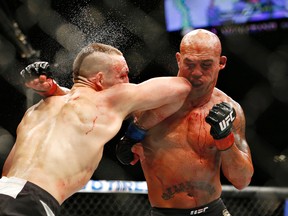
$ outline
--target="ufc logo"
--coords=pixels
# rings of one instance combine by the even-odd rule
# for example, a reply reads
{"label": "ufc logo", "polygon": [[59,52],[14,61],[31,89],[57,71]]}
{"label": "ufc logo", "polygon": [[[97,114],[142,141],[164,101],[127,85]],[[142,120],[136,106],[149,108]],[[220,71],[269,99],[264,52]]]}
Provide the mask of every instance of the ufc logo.
{"label": "ufc logo", "polygon": [[196,210],[192,210],[190,213],[190,215],[195,215],[200,214],[205,212],[209,207],[203,207],[205,208],[201,208]]}
{"label": "ufc logo", "polygon": [[219,124],[221,131],[225,130],[230,124],[231,123],[234,121],[235,117],[233,117],[233,111],[231,111],[229,115],[223,120],[219,123]]}

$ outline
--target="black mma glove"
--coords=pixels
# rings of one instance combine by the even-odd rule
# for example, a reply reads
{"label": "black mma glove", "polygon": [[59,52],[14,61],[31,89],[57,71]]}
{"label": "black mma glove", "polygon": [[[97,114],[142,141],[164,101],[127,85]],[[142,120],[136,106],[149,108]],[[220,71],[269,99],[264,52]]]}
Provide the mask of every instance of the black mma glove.
{"label": "black mma glove", "polygon": [[233,124],[232,124],[234,121],[236,117],[236,113],[234,108],[229,104],[225,102],[221,102],[220,104],[217,104],[212,107],[205,119],[206,122],[211,125],[210,133],[214,139],[215,141],[216,146],[218,150],[226,150],[230,148],[234,143],[234,136],[231,132]]}
{"label": "black mma glove", "polygon": [[54,95],[58,88],[56,83],[53,79],[51,70],[50,69],[49,63],[44,61],[39,61],[31,64],[26,67],[20,73],[20,74],[23,79],[23,80],[25,83],[33,80],[40,77],[40,75],[44,75],[48,78],[52,79],[51,86],[52,87],[48,90],[44,91],[33,89],[35,91],[40,95],[44,97],[48,97]]}
{"label": "black mma glove", "polygon": [[139,127],[133,122],[128,126],[128,128],[125,134],[117,144],[116,147],[116,156],[119,161],[124,165],[128,165],[132,162],[134,158],[134,154],[131,150],[132,146],[137,143],[143,140],[145,137],[147,131]]}
{"label": "black mma glove", "polygon": [[41,75],[46,75],[47,78],[53,78],[52,75],[52,71],[51,73],[50,67],[48,62],[40,61],[39,62],[35,62],[29,65],[23,69],[20,73],[21,76],[25,82],[28,82],[34,79],[39,77]]}

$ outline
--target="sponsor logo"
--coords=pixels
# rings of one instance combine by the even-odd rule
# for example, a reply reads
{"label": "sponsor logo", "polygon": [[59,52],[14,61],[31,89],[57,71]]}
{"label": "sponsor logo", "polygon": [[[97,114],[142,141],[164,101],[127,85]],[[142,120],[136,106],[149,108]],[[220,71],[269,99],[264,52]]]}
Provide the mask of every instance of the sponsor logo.
{"label": "sponsor logo", "polygon": [[230,124],[231,123],[234,121],[235,117],[233,117],[233,111],[231,111],[229,115],[223,120],[219,123],[221,131],[225,130]]}
{"label": "sponsor logo", "polygon": [[190,215],[197,215],[205,212],[209,207],[203,207],[205,208],[201,208],[196,210],[192,210],[190,213]]}

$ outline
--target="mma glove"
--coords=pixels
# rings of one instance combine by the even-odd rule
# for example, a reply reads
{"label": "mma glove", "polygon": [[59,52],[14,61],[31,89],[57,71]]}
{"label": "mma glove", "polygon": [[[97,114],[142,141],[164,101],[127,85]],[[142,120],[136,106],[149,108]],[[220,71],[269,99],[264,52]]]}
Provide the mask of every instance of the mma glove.
{"label": "mma glove", "polygon": [[46,75],[47,78],[52,78],[52,72],[50,71],[50,67],[48,62],[40,61],[39,61],[31,64],[24,68],[20,73],[21,76],[25,82],[28,82],[34,79],[39,77],[41,75]]}
{"label": "mma glove", "polygon": [[44,61],[39,61],[31,64],[26,67],[21,71],[20,72],[21,78],[22,76],[24,83],[28,82],[32,81],[32,80],[40,77],[40,75],[44,75],[48,78],[52,79],[52,84],[50,90],[46,91],[42,91],[34,89],[33,90],[37,92],[39,94],[46,97],[49,96],[53,95],[56,91],[57,89],[57,85],[53,78],[49,63]]}
{"label": "mma glove", "polygon": [[138,126],[133,122],[128,126],[128,128],[125,134],[116,145],[116,156],[119,161],[124,165],[128,165],[132,162],[134,158],[134,154],[131,150],[132,146],[137,143],[143,140],[144,139],[147,132],[147,131],[143,129]]}
{"label": "mma glove", "polygon": [[224,151],[230,148],[234,143],[234,136],[232,132],[231,132],[233,124],[234,121],[236,117],[236,113],[234,108],[229,104],[225,102],[221,102],[221,103],[214,105],[205,119],[206,122],[211,125],[210,133],[213,138],[214,138],[217,149],[221,151]]}

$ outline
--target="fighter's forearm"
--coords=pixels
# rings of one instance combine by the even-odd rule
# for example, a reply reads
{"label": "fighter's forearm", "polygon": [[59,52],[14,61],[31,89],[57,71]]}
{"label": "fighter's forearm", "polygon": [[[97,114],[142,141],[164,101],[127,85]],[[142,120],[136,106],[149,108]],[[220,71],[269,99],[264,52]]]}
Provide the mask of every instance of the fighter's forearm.
{"label": "fighter's forearm", "polygon": [[222,170],[225,176],[236,188],[240,190],[246,187],[250,184],[252,176],[253,176],[254,170],[250,153],[249,151],[242,151],[238,148],[236,144],[234,144],[229,150],[221,152],[222,164]]}
{"label": "fighter's forearm", "polygon": [[155,126],[164,120],[178,111],[182,106],[186,98],[184,97],[182,98],[180,98],[176,101],[172,103],[164,105],[158,108],[145,111],[140,114],[136,115],[135,114],[138,125],[147,130]]}
{"label": "fighter's forearm", "polygon": [[148,130],[153,127],[159,123],[165,118],[168,116],[166,115],[161,110],[161,108],[157,108],[157,109],[150,110],[140,113],[142,114],[135,115],[135,121],[140,127],[145,129]]}
{"label": "fighter's forearm", "polygon": [[40,95],[44,97],[57,96],[66,95],[70,90],[70,89],[63,87],[62,87],[54,81],[53,81],[50,88],[48,89],[50,90],[42,91],[36,90],[34,89],[35,92]]}

